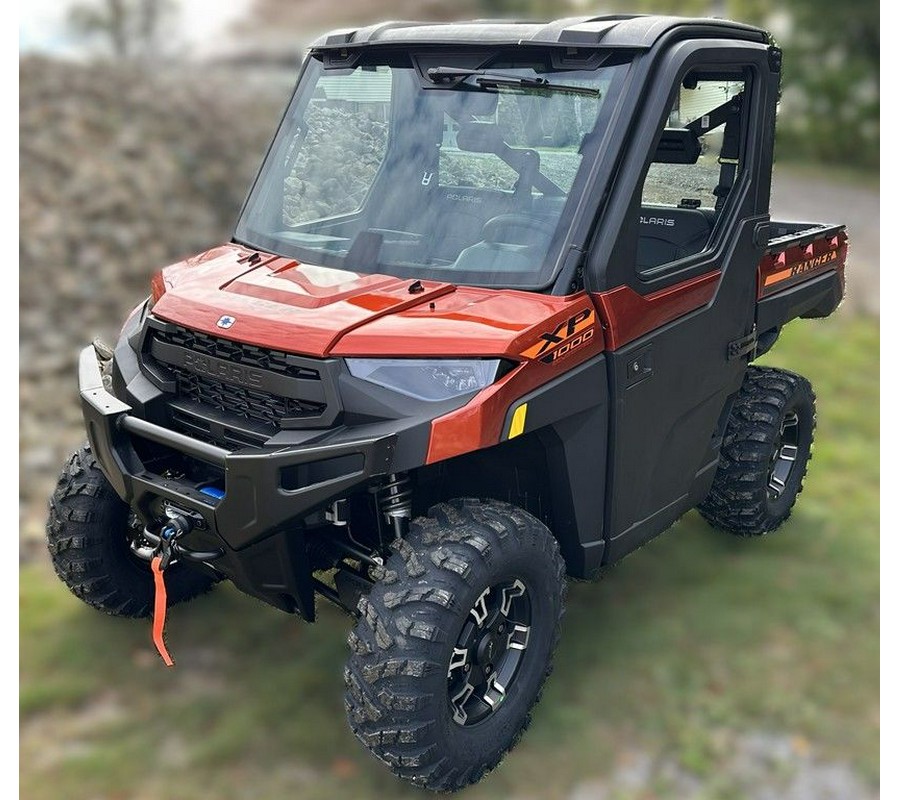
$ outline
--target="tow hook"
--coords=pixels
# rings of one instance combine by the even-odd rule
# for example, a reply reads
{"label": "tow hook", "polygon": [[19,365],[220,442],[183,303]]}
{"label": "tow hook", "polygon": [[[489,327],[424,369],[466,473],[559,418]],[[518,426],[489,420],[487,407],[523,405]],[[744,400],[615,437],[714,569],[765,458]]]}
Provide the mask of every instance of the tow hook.
{"label": "tow hook", "polygon": [[167,524],[162,528],[161,535],[165,539],[173,540],[188,533],[193,529],[194,525],[193,521],[187,517],[177,513],[169,515]]}
{"label": "tow hook", "polygon": [[162,553],[166,567],[170,562],[181,559],[196,562],[208,562],[221,557],[225,552],[221,549],[206,551],[190,550],[177,541],[194,529],[195,524],[190,516],[170,511],[167,519],[158,534],[151,531],[146,527],[143,532],[143,538],[152,546],[151,555]]}
{"label": "tow hook", "polygon": [[154,580],[154,594],[152,639],[157,650],[167,667],[175,666],[165,642],[164,635],[168,601],[164,573],[172,562],[177,537],[190,532],[192,526],[186,517],[177,514],[169,515],[169,520],[161,529],[151,562],[151,569]]}
{"label": "tow hook", "polygon": [[164,638],[164,633],[168,601],[164,573],[176,558],[199,561],[208,561],[221,555],[223,551],[200,552],[188,550],[178,543],[178,539],[191,532],[195,524],[189,515],[178,513],[169,507],[166,520],[157,536],[146,529],[144,535],[154,546],[150,563],[154,581],[154,593],[152,639],[157,650],[167,667],[174,666],[174,662],[169,653]]}

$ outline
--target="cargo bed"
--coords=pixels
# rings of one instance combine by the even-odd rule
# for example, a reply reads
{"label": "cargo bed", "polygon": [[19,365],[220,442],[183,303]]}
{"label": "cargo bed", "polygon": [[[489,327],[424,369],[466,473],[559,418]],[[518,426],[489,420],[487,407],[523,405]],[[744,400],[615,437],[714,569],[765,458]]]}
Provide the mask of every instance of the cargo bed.
{"label": "cargo bed", "polygon": [[771,221],[769,228],[769,239],[766,252],[758,267],[758,303],[757,310],[758,352],[765,352],[774,342],[784,324],[795,318],[818,318],[828,316],[836,309],[844,295],[844,271],[848,249],[848,239],[844,225],[802,222]]}
{"label": "cargo bed", "polygon": [[776,221],[769,222],[769,235],[768,252],[785,250],[787,247],[803,245],[821,238],[837,236],[845,231],[845,226],[838,224]]}

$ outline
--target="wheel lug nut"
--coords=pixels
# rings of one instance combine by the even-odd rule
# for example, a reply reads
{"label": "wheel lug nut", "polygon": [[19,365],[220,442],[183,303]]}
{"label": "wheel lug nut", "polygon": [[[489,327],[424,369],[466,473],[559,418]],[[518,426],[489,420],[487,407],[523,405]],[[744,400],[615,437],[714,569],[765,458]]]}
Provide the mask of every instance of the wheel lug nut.
{"label": "wheel lug nut", "polygon": [[505,628],[503,624],[500,624],[497,629],[497,632],[502,634],[503,633]]}
{"label": "wheel lug nut", "polygon": [[464,667],[464,672],[468,673],[471,669],[471,665],[467,664]]}
{"label": "wheel lug nut", "polygon": [[493,669],[492,665],[488,664],[485,669],[486,673],[489,674],[493,671]]}

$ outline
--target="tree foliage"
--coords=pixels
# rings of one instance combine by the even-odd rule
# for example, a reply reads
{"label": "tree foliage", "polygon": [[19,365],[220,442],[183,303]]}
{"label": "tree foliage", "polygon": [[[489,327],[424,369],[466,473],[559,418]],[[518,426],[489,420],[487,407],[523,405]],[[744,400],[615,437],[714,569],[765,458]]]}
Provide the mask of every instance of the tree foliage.
{"label": "tree foliage", "polygon": [[878,5],[872,0],[852,4],[837,0],[787,0],[786,5],[793,22],[792,30],[785,38],[785,67],[784,96],[780,144],[786,154],[803,153],[819,160],[848,163],[866,167],[877,167],[879,142],[879,72],[880,42]]}
{"label": "tree foliage", "polygon": [[175,8],[174,0],[101,0],[101,2],[78,2],[70,8],[68,14],[69,25],[73,32],[85,38],[99,40],[107,44],[114,58],[123,59],[152,55],[156,48],[162,27]]}

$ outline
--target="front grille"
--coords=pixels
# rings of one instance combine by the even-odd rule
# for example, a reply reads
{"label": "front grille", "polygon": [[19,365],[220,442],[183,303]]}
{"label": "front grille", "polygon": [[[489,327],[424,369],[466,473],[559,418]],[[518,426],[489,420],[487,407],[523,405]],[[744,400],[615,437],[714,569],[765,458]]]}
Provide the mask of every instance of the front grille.
{"label": "front grille", "polygon": [[[261,444],[284,427],[325,427],[333,423],[340,409],[334,385],[336,362],[309,358],[232,341],[151,319],[142,357],[149,371],[162,369],[161,379],[174,383],[175,390],[167,394],[170,424],[174,428],[193,437],[229,448]],[[199,354],[216,360],[193,366],[189,354]],[[239,366],[231,381],[223,360]],[[254,386],[242,385],[250,372],[254,375]]]}
{"label": "front grille", "polygon": [[255,390],[202,377],[182,368],[171,365],[166,366],[175,375],[177,384],[177,396],[182,399],[191,400],[205,406],[269,426],[273,431],[278,428],[283,418],[311,417],[320,415],[325,410],[325,404],[315,403],[279,396],[268,392]]}
{"label": "front grille", "polygon": [[158,341],[178,346],[213,357],[225,359],[244,366],[249,366],[300,379],[315,380],[321,378],[318,370],[300,363],[306,359],[286,353],[219,338],[203,333],[180,327],[172,327],[167,330],[154,330],[154,338]]}
{"label": "front grille", "polygon": [[207,417],[200,408],[191,403],[182,404],[176,401],[171,404],[171,422],[173,428],[196,439],[228,449],[236,449],[250,446],[257,447],[263,444],[272,435],[270,430],[251,430],[218,424]]}

